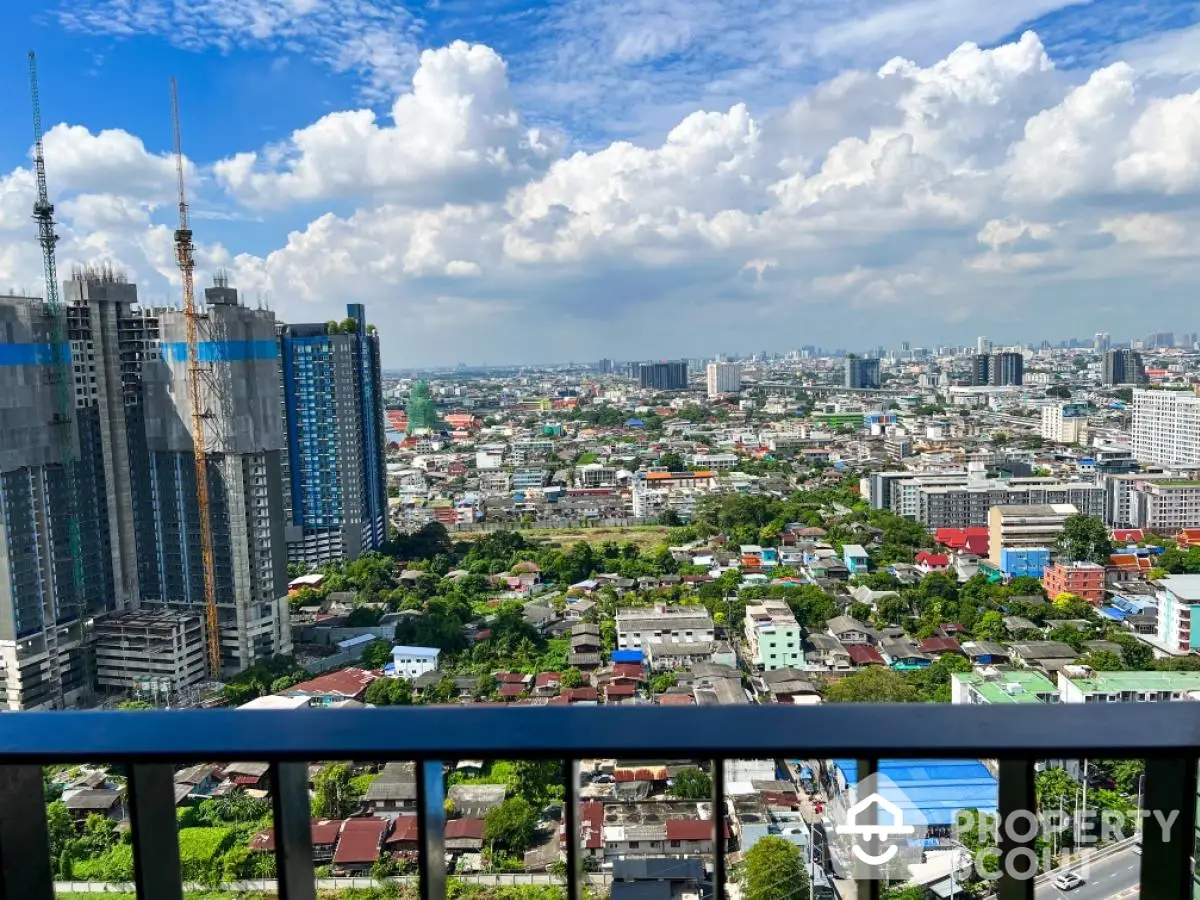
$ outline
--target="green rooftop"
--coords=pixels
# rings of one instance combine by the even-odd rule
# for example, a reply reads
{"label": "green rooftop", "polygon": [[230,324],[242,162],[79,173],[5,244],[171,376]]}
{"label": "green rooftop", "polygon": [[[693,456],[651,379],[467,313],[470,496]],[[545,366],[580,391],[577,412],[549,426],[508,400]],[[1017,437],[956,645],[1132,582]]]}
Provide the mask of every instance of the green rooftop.
{"label": "green rooftop", "polygon": [[951,673],[952,680],[971,685],[985,702],[995,705],[1041,703],[1046,702],[1043,695],[1057,695],[1057,686],[1045,676],[1035,671],[1023,670],[1000,671],[998,679],[986,679],[977,672],[965,673]]}
{"label": "green rooftop", "polygon": [[1088,693],[1157,692],[1181,692],[1200,691],[1200,672],[1141,671],[1137,672],[1113,671],[1115,672],[1096,672],[1092,677],[1071,679],[1072,683],[1082,691]]}

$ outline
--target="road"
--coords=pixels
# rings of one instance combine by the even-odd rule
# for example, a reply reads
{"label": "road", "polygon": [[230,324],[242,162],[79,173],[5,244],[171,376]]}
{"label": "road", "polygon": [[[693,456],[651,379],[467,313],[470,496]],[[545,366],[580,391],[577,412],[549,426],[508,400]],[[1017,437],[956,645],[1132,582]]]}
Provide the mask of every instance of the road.
{"label": "road", "polygon": [[1035,894],[1037,900],[1119,900],[1137,897],[1141,858],[1130,847],[1090,864],[1087,871],[1078,872],[1086,879],[1085,884],[1069,892],[1060,891],[1048,883],[1038,885]]}

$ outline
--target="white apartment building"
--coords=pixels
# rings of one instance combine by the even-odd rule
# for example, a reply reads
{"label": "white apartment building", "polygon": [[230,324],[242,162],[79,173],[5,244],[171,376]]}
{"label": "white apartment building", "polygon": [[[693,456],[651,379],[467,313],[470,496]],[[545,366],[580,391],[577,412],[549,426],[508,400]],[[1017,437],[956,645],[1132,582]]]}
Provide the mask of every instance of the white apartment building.
{"label": "white apartment building", "polygon": [[713,398],[725,394],[738,393],[741,388],[741,364],[733,363],[712,362],[708,364],[706,369],[707,387],[707,396]]}
{"label": "white apartment building", "polygon": [[738,465],[739,459],[738,455],[733,453],[698,453],[687,456],[687,465],[712,469],[733,469]]}
{"label": "white apartment building", "polygon": [[715,641],[714,624],[711,614],[703,606],[667,606],[660,604],[652,608],[630,608],[618,610],[616,617],[617,649],[638,649],[661,643],[692,644]]}
{"label": "white apartment building", "polygon": [[1054,404],[1042,408],[1041,436],[1046,441],[1064,444],[1086,444],[1088,435],[1088,407],[1082,404]]}
{"label": "white apartment building", "polygon": [[765,599],[759,604],[746,606],[745,631],[752,660],[765,671],[769,671],[790,666],[802,666],[804,662],[804,652],[801,640],[801,628],[787,604],[783,600]]}
{"label": "white apartment building", "polygon": [[575,480],[578,487],[583,488],[596,488],[616,485],[617,471],[616,467],[606,466],[596,462],[579,466],[575,470]]}
{"label": "white apartment building", "polygon": [[1155,463],[1172,467],[1200,467],[1200,397],[1188,392],[1157,390],[1134,390],[1131,436],[1133,455],[1138,461]]}
{"label": "white apartment building", "polygon": [[1185,528],[1200,526],[1200,480],[1173,479],[1134,481],[1129,496],[1128,516],[1131,527],[1141,528],[1161,533],[1178,531]]}
{"label": "white apartment building", "polygon": [[436,648],[432,648],[408,646],[394,646],[392,650],[393,666],[392,676],[409,679],[413,679],[423,674],[437,669],[440,650]]}

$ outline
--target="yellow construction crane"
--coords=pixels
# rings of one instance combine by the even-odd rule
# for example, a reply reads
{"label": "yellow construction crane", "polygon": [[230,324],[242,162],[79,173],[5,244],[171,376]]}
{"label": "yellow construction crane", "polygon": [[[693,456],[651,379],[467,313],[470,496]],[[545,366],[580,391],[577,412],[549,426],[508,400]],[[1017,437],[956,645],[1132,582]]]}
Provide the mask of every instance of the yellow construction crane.
{"label": "yellow construction crane", "polygon": [[205,409],[202,396],[202,377],[198,343],[198,314],[195,307],[193,275],[194,269],[194,251],[186,201],[179,113],[176,80],[171,78],[171,92],[175,156],[179,201],[179,226],[174,235],[177,262],[182,278],[187,350],[187,375],[191,413],[197,500],[199,513],[210,672],[216,680],[221,677],[219,626],[215,590],[215,571],[207,474],[207,443],[204,427]]}

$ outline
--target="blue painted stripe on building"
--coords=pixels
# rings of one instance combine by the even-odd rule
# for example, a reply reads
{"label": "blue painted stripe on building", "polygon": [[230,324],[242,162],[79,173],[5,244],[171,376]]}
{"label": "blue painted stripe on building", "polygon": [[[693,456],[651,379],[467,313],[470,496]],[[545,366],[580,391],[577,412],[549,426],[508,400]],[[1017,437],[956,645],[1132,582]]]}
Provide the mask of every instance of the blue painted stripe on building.
{"label": "blue painted stripe on building", "polygon": [[[197,346],[197,354],[199,362],[239,362],[259,360],[274,360],[279,358],[279,349],[277,340],[243,340],[239,341],[210,341],[200,342]],[[173,363],[184,363],[188,361],[187,342],[165,342],[160,345],[163,357],[167,361]]]}
{"label": "blue painted stripe on building", "polygon": [[[54,361],[53,345],[49,343],[6,343],[0,344],[0,366],[16,366],[51,365]],[[68,363],[71,357],[69,345],[62,345],[63,360]]]}

